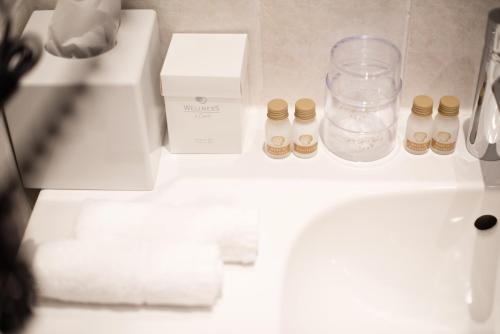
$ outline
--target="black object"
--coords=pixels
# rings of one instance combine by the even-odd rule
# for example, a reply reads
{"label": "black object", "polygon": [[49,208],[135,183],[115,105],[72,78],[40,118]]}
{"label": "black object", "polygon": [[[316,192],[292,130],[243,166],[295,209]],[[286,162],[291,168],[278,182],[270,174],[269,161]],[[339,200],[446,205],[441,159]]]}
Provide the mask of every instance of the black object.
{"label": "black object", "polygon": [[497,223],[497,219],[495,216],[491,215],[483,215],[476,220],[474,226],[479,230],[488,230],[494,227]]}
{"label": "black object", "polygon": [[2,288],[0,292],[0,333],[8,333],[17,331],[21,329],[32,315],[32,306],[35,301],[34,279],[30,270],[25,261],[15,258],[15,260],[1,263],[0,274],[0,284]]}
{"label": "black object", "polygon": [[[0,334],[18,333],[29,320],[32,314],[32,308],[37,298],[36,281],[27,264],[22,257],[18,255],[18,249],[21,241],[13,217],[16,207],[14,201],[17,192],[22,191],[19,182],[19,175],[7,175],[5,182],[0,183]],[[0,16],[5,17],[6,21],[4,31],[0,32],[0,59],[0,115],[4,118],[6,125],[5,115],[2,108],[10,97],[15,94],[21,77],[35,66],[40,57],[42,48],[41,44],[35,36],[25,36],[17,39],[10,36],[11,25],[8,15],[2,15],[7,12],[4,1],[0,0]],[[44,120],[35,126],[32,130],[32,137],[27,149],[22,158],[16,160],[24,162],[17,168],[24,171],[35,170],[38,159],[46,153],[48,144],[60,134],[60,126],[65,119],[74,116],[74,105],[78,96],[85,94],[87,88],[82,77],[82,83],[75,85],[63,95],[47,101],[40,111],[45,115]],[[98,62],[94,61],[89,68],[90,73],[98,67]],[[3,22],[0,17],[0,25]]]}
{"label": "black object", "polygon": [[33,68],[40,58],[42,46],[38,39],[33,36],[26,36],[19,38],[13,38],[10,36],[11,30],[11,23],[9,18],[6,18],[2,39],[0,45],[0,106],[4,105],[8,98],[12,96],[17,89],[19,81],[23,75]]}
{"label": "black object", "polygon": [[[0,186],[0,333],[18,332],[32,315],[32,308],[36,295],[34,278],[27,264],[17,253],[20,240],[13,216],[15,209],[14,197],[19,187],[17,178],[7,174],[7,178]],[[16,92],[19,82],[23,75],[33,68],[40,57],[42,46],[38,39],[33,36],[27,36],[19,38],[10,37],[11,25],[8,7],[4,1],[0,0],[0,23],[4,23],[2,35],[0,41],[0,113],[4,116],[2,108],[10,97]]]}
{"label": "black object", "polygon": [[14,199],[18,186],[12,179],[9,184],[0,190],[0,333],[6,333],[15,332],[21,329],[32,315],[32,306],[36,297],[34,279],[27,264],[22,257],[17,254],[18,246],[20,242],[18,231],[12,216],[15,212]]}

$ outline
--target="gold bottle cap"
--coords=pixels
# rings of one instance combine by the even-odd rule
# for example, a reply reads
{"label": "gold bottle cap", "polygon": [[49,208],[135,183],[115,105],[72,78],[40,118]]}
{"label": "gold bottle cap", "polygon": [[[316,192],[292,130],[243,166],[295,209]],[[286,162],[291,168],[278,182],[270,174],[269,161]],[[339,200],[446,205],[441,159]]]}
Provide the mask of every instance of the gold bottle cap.
{"label": "gold bottle cap", "polygon": [[316,115],[315,108],[315,104],[313,100],[305,98],[301,99],[299,99],[295,104],[295,111],[294,116],[300,120],[310,120],[314,119]]}
{"label": "gold bottle cap", "polygon": [[415,114],[422,116],[428,116],[432,115],[433,109],[433,101],[431,97],[424,95],[420,95],[415,97],[413,101],[412,112]]}
{"label": "gold bottle cap", "polygon": [[440,103],[438,108],[438,112],[443,115],[446,116],[454,116],[458,115],[460,106],[460,103],[458,98],[454,96],[444,96],[440,99]]}
{"label": "gold bottle cap", "polygon": [[281,99],[274,99],[270,101],[269,102],[267,106],[267,115],[269,119],[276,120],[282,120],[288,118],[288,106],[287,102]]}

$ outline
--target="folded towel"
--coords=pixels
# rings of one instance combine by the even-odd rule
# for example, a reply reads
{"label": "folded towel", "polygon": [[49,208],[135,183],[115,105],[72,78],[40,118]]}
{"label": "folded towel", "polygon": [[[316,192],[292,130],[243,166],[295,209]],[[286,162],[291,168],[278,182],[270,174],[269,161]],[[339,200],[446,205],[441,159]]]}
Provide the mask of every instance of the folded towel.
{"label": "folded towel", "polygon": [[172,206],[164,203],[152,202],[124,202],[104,200],[88,200],[83,203],[76,227],[76,237],[80,239],[100,240],[154,240],[164,242],[180,242],[184,241],[199,242],[218,245],[223,261],[230,263],[238,263],[249,264],[255,261],[258,248],[258,211],[232,207],[218,206],[205,207],[195,206]]}
{"label": "folded towel", "polygon": [[75,240],[66,240],[42,244],[35,250],[32,266],[40,296],[63,301],[106,304],[157,305],[197,306],[212,306],[220,294],[222,283],[222,263],[216,246],[203,245],[166,245],[158,243],[85,241]]}

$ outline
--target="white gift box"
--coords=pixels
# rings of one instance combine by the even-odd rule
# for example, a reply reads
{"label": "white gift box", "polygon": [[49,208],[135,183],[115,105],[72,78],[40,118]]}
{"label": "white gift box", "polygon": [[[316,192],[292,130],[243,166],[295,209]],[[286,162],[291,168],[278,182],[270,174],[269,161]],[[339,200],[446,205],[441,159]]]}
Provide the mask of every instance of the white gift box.
{"label": "white gift box", "polygon": [[161,73],[162,93],[165,98],[165,104],[167,119],[170,151],[174,153],[240,153],[242,149],[242,116],[246,104],[247,40],[247,34],[183,34],[173,34]]}
{"label": "white gift box", "polygon": [[[32,188],[81,189],[128,190],[148,190],[154,187],[161,151],[162,140],[166,127],[158,74],[161,68],[161,58],[159,44],[159,31],[155,12],[151,10],[124,10],[121,15],[121,23],[117,36],[117,44],[113,49],[96,57],[83,59],[70,59],[58,57],[44,51],[38,64],[22,81],[18,91],[6,108],[6,113],[14,148],[21,170],[24,186]],[[35,11],[26,26],[25,33],[32,33],[40,36],[43,42],[47,41],[48,31],[53,11]]]}

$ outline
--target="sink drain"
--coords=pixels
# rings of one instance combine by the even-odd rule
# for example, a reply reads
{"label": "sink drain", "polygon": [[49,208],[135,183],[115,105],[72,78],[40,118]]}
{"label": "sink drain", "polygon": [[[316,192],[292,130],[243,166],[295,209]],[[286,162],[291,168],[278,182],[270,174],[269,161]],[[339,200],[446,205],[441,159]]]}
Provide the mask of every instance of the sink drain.
{"label": "sink drain", "polygon": [[476,220],[474,226],[479,230],[487,230],[493,228],[497,223],[497,219],[495,216],[491,215],[483,215]]}

